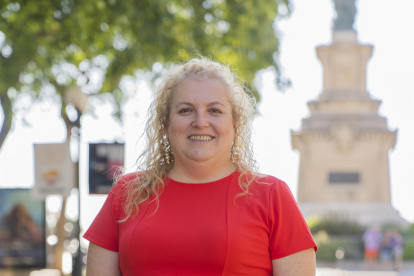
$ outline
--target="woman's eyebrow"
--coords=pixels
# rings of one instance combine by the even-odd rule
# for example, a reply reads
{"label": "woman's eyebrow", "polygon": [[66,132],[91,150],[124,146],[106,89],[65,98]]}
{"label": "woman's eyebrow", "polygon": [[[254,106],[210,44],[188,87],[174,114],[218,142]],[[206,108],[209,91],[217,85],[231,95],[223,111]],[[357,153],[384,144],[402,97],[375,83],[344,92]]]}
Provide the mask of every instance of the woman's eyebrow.
{"label": "woman's eyebrow", "polygon": [[188,102],[182,102],[178,103],[175,107],[177,107],[181,105],[188,105],[193,106],[193,104]]}
{"label": "woman's eyebrow", "polygon": [[219,105],[226,106],[224,104],[218,101],[214,101],[216,102],[212,102],[208,104],[208,106]]}
{"label": "woman's eyebrow", "polygon": [[[207,106],[220,105],[225,106],[224,104],[218,101],[214,101],[216,102],[212,102],[207,105]],[[189,102],[182,102],[178,103],[175,107],[177,107],[181,105],[186,105],[193,106],[193,104]]]}

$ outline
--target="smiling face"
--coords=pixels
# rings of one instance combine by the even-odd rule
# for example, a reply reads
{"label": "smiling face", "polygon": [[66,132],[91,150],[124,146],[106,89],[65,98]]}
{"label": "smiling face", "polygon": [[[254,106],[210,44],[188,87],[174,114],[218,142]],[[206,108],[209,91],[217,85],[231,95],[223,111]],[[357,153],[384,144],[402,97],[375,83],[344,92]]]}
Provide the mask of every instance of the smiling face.
{"label": "smiling face", "polygon": [[209,79],[201,80],[191,79],[183,82],[177,86],[172,97],[171,105],[171,109],[167,125],[167,134],[174,157],[175,166],[180,165],[188,164],[188,162],[212,162],[217,165],[221,164],[226,165],[231,162],[229,158],[230,151],[235,134],[232,112],[232,107],[228,97],[227,87],[220,80],[214,79]]}

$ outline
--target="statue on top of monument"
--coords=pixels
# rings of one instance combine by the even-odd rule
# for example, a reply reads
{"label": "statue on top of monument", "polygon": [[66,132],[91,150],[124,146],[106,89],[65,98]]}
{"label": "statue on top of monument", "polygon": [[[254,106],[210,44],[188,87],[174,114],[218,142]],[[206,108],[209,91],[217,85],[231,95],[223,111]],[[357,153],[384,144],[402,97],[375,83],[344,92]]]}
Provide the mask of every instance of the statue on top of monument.
{"label": "statue on top of monument", "polygon": [[355,0],[333,0],[336,12],[337,12],[337,16],[335,20],[334,21],[334,31],[342,31],[353,30],[353,25],[356,13]]}

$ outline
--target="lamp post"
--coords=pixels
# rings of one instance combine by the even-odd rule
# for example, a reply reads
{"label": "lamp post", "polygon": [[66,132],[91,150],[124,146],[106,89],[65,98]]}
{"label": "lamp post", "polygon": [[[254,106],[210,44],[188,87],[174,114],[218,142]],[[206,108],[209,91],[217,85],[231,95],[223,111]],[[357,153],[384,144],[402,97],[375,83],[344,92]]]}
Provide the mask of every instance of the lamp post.
{"label": "lamp post", "polygon": [[80,176],[80,149],[81,145],[80,120],[83,113],[87,104],[88,96],[82,93],[81,89],[78,87],[69,87],[65,92],[63,101],[67,104],[73,105],[77,113],[77,118],[74,125],[71,129],[71,139],[77,138],[77,149],[78,157],[75,163],[75,186],[78,190],[78,218],[75,229],[75,233],[76,237],[79,241],[78,246],[73,258],[72,263],[72,276],[82,276],[82,256],[80,248],[80,236],[81,228],[80,224],[81,204]]}

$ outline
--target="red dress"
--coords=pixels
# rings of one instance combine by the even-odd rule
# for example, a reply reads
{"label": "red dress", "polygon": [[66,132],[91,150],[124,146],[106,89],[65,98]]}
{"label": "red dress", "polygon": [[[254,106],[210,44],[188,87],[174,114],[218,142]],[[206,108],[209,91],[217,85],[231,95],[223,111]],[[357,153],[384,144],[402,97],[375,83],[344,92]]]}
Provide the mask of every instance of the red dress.
{"label": "red dress", "polygon": [[159,199],[159,207],[156,211],[156,202],[146,202],[141,205],[138,215],[118,224],[119,219],[125,218],[119,193],[121,184],[135,177],[136,173],[126,175],[115,185],[101,210],[84,236],[89,241],[108,250],[119,252],[119,263],[122,276],[143,275],[147,276],[202,275],[244,275],[267,276],[272,275],[271,259],[277,259],[307,249],[316,247],[308,227],[287,185],[279,179],[269,176],[260,179],[252,185],[252,194],[235,199],[236,195],[242,191],[238,184],[239,171],[224,178],[213,182],[200,184],[185,184],[167,178],[165,188]]}

